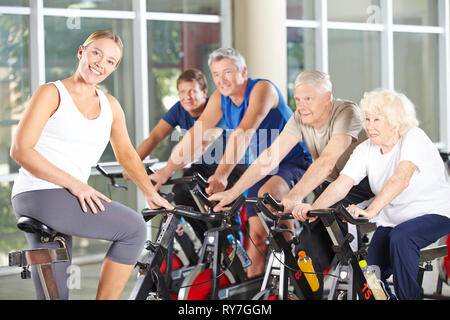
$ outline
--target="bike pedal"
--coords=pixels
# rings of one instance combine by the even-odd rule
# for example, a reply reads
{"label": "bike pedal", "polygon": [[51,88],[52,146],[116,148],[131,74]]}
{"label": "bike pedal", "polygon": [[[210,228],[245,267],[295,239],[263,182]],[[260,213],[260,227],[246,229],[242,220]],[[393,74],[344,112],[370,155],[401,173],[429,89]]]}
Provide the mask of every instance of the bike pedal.
{"label": "bike pedal", "polygon": [[162,300],[157,292],[149,292],[147,297],[146,300]]}
{"label": "bike pedal", "polygon": [[21,273],[21,279],[30,279],[31,277],[31,272],[30,272],[28,267],[23,267],[23,269]]}
{"label": "bike pedal", "polygon": [[150,265],[146,263],[138,262],[137,262],[135,266],[139,267],[139,272],[140,274],[144,274],[148,272],[149,268]]}

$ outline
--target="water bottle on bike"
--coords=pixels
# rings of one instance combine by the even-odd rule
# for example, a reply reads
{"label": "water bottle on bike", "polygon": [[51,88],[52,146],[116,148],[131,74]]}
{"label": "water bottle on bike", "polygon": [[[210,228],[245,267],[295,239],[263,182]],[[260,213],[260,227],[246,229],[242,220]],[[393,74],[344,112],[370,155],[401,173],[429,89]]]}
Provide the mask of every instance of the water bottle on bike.
{"label": "water bottle on bike", "polygon": [[384,289],[383,288],[381,282],[377,277],[374,268],[374,266],[368,266],[366,261],[365,260],[361,260],[360,259],[359,264],[364,275],[366,279],[368,285],[374,296],[376,300],[388,300],[388,296]]}
{"label": "water bottle on bike", "polygon": [[299,251],[298,254],[299,259],[298,257],[297,263],[300,269],[304,274],[313,292],[317,291],[319,288],[319,282],[314,270],[314,268],[312,264],[312,261],[310,257],[306,255],[305,251]]}
{"label": "water bottle on bike", "polygon": [[251,260],[248,256],[246,251],[242,246],[239,240],[235,239],[233,235],[228,233],[227,238],[231,244],[241,262],[243,267],[246,268],[251,265],[252,261]]}

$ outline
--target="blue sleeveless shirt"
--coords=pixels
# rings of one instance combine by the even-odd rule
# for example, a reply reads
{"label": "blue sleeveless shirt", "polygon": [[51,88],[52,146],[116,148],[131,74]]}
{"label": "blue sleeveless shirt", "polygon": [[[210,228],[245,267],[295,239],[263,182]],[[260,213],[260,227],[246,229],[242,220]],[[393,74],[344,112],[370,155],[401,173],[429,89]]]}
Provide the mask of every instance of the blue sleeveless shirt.
{"label": "blue sleeveless shirt", "polygon": [[[267,81],[271,83],[278,93],[279,101],[277,108],[271,109],[256,131],[245,154],[245,164],[249,165],[266,149],[270,146],[272,142],[276,139],[293,113],[287,104],[283,96],[277,86],[270,81],[265,79],[254,79],[248,78],[248,83],[246,89],[244,100],[240,106],[236,106],[229,97],[221,95],[221,106],[225,122],[227,127],[232,130],[238,127],[247,110],[251,93],[256,83],[260,81]],[[293,159],[302,158],[301,163],[311,163],[311,156],[304,142],[299,142],[286,156],[280,163]]]}
{"label": "blue sleeveless shirt", "polygon": [[[222,135],[215,140],[212,144],[195,163],[199,163],[204,165],[217,166],[221,159],[226,146],[226,126],[223,117],[216,126],[216,127],[224,129]],[[179,101],[171,107],[163,116],[162,119],[164,120],[173,127],[179,126],[182,130],[182,135],[192,127],[198,119],[200,117],[192,117],[182,106],[180,101]],[[206,98],[205,106],[207,105],[209,98]]]}

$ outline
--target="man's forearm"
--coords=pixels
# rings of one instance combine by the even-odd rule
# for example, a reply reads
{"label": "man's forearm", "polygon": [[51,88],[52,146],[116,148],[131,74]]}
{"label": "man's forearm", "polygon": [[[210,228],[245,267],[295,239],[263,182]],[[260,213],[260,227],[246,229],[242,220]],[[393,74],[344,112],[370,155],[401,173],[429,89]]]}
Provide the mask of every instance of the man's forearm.
{"label": "man's forearm", "polygon": [[271,161],[269,165],[263,164],[260,156],[244,173],[240,178],[235,184],[232,189],[238,194],[242,194],[246,190],[258,182],[269,174],[279,163],[279,161]]}
{"label": "man's forearm", "polygon": [[216,174],[226,177],[228,177],[236,166],[241,160],[244,156],[254,132],[251,135],[238,128],[233,131],[233,132],[230,136],[227,144],[222,158],[216,170]]}
{"label": "man's forearm", "polygon": [[180,168],[181,168],[195,160],[196,158],[200,157],[202,153],[203,139],[203,132],[201,129],[201,124],[198,128],[198,121],[184,136],[181,140],[175,147],[172,152],[167,162],[166,170],[173,170],[169,173],[171,173]]}
{"label": "man's forearm", "polygon": [[340,175],[337,180],[336,180],[329,185],[319,197],[312,205],[312,209],[319,209],[328,208],[344,198],[348,193],[352,187],[354,182],[350,177],[344,175]]}
{"label": "man's forearm", "polygon": [[170,156],[164,169],[162,169],[170,175],[178,169],[183,167],[192,162],[193,152],[192,153],[186,152],[185,148],[181,148],[184,146],[181,143],[177,145],[176,146]]}
{"label": "man's forearm", "polygon": [[153,150],[159,142],[160,141],[156,141],[153,139],[147,139],[149,140],[145,140],[136,150],[141,160],[142,160],[148,156]]}
{"label": "man's forearm", "polygon": [[325,161],[324,161],[319,158],[312,163],[298,183],[292,188],[287,197],[294,197],[301,201],[305,198],[312,192],[322,183],[323,183],[328,176],[331,172],[333,166]]}

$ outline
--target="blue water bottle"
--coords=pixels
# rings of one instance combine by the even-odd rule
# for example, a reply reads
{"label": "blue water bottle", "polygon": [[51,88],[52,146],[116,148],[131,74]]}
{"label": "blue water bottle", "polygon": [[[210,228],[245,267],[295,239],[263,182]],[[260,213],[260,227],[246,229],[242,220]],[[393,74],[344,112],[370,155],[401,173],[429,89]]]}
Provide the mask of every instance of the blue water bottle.
{"label": "blue water bottle", "polygon": [[236,240],[232,234],[227,234],[227,238],[231,244],[242,264],[243,268],[246,268],[251,265],[252,261],[251,260],[248,256],[246,251],[242,246],[239,240]]}

